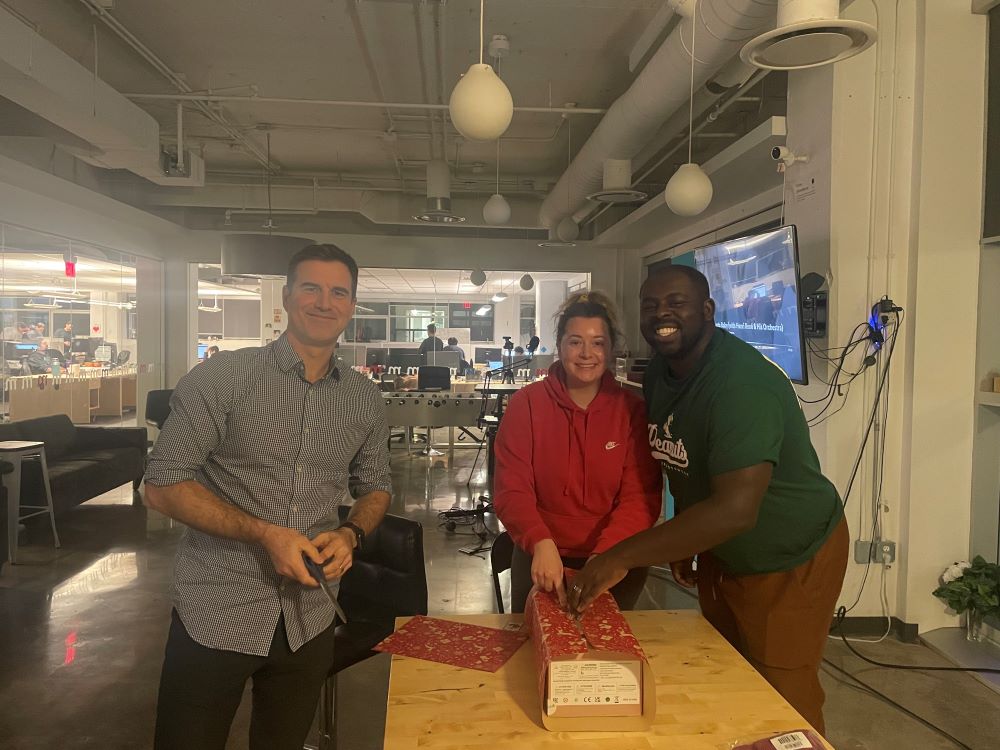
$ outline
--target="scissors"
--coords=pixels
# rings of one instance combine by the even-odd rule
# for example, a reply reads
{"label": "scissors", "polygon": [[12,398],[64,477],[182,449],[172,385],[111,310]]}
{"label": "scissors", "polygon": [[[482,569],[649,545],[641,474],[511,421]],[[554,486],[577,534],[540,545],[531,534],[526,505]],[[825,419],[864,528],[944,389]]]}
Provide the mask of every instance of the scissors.
{"label": "scissors", "polygon": [[339,603],[337,598],[326,579],[322,566],[314,561],[303,551],[302,558],[307,570],[323,591],[332,604],[341,621],[346,624],[348,621],[346,614]]}

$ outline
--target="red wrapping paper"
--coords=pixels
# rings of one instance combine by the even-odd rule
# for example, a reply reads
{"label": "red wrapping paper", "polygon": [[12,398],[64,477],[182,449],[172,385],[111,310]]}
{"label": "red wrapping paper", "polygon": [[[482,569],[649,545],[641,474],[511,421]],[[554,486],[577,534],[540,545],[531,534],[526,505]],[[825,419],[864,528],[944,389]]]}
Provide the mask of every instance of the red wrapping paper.
{"label": "red wrapping paper", "polygon": [[589,649],[629,654],[634,655],[645,662],[646,658],[637,638],[633,634],[612,595],[606,592],[599,596],[583,614],[578,627],[567,612],[561,608],[554,593],[533,589],[528,599],[525,616],[538,661],[544,667],[539,670],[539,694],[544,696],[548,667],[554,659],[579,654],[585,654]]}
{"label": "red wrapping paper", "polygon": [[459,667],[495,672],[520,648],[527,636],[523,632],[504,630],[417,615],[401,628],[373,648],[377,651],[413,657]]}

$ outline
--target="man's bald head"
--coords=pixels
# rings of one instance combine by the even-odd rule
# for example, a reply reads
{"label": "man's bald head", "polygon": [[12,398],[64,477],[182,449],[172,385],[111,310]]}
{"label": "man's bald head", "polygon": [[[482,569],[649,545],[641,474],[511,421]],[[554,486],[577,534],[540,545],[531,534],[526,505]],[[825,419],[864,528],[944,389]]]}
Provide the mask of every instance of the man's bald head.
{"label": "man's bald head", "polygon": [[709,299],[711,294],[707,278],[699,271],[695,268],[687,265],[672,264],[659,269],[651,274],[644,283],[643,287],[655,278],[662,278],[669,275],[678,274],[683,276],[689,281],[696,291],[702,295],[702,300]]}

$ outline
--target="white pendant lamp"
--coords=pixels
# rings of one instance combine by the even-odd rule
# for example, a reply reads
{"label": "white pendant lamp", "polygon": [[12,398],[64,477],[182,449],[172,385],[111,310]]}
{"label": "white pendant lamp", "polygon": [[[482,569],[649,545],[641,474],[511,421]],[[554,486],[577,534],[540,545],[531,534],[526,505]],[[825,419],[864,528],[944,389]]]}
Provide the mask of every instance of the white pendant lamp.
{"label": "white pendant lamp", "polygon": [[507,224],[511,216],[511,208],[508,202],[500,192],[499,175],[500,141],[498,138],[497,143],[497,162],[496,185],[496,193],[490,197],[484,206],[483,211],[483,217],[486,224],[494,226],[498,226]]}
{"label": "white pendant lamp", "polygon": [[471,66],[452,91],[449,103],[450,118],[458,131],[467,139],[479,141],[497,140],[507,129],[513,116],[513,101],[509,90],[490,65],[483,64],[483,32],[485,0],[480,1],[480,44],[479,63]]}
{"label": "white pendant lamp", "polygon": [[714,190],[710,179],[701,167],[692,161],[693,127],[693,106],[695,59],[695,29],[697,22],[697,2],[692,7],[691,24],[692,28],[691,45],[691,63],[689,113],[689,138],[688,163],[681,166],[669,180],[664,191],[665,200],[671,211],[678,215],[689,217],[701,214],[711,202]]}

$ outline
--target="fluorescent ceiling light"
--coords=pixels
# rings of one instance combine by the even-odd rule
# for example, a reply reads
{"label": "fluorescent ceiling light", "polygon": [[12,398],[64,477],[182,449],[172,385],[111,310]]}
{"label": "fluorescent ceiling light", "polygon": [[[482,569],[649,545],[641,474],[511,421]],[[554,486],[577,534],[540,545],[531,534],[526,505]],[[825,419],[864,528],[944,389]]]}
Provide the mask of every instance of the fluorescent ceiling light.
{"label": "fluorescent ceiling light", "polygon": [[204,304],[199,301],[198,310],[204,312],[216,313],[222,311],[222,308],[218,306],[217,299],[216,299],[211,307],[206,304]]}
{"label": "fluorescent ceiling light", "polygon": [[489,313],[491,308],[487,305],[483,305],[475,311],[475,315],[480,316],[484,316]]}
{"label": "fluorescent ceiling light", "polygon": [[732,258],[728,260],[728,265],[732,266],[744,264],[756,259],[758,257],[754,254],[744,259],[732,259]]}
{"label": "fluorescent ceiling light", "polygon": [[498,292],[492,296],[491,300],[494,302],[501,302],[507,299],[508,295],[502,292]]}

